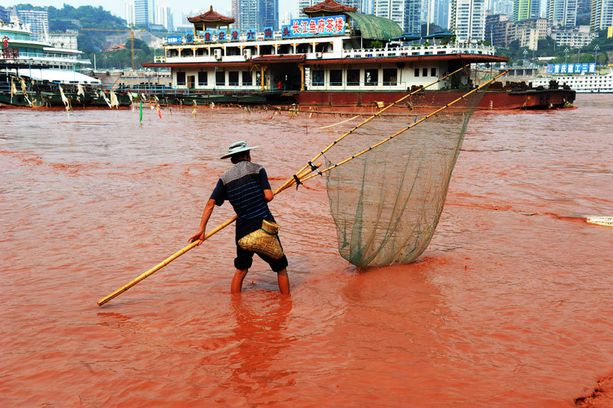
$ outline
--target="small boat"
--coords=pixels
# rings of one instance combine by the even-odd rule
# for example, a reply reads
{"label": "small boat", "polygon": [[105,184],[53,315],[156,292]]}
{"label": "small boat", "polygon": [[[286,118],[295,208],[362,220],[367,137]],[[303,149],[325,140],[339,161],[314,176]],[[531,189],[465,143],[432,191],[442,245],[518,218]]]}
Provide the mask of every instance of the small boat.
{"label": "small boat", "polygon": [[613,216],[587,216],[586,218],[586,222],[592,224],[604,226],[613,227]]}

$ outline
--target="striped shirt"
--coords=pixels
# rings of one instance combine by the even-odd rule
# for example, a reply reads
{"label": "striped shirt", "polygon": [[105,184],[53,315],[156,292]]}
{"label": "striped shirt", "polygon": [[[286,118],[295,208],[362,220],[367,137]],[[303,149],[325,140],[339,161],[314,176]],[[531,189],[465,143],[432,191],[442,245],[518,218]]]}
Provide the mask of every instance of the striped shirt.
{"label": "striped shirt", "polygon": [[247,161],[241,161],[228,170],[224,174],[219,180],[210,198],[215,200],[216,205],[221,206],[226,199],[231,203],[237,215],[237,222],[259,219],[272,218],[272,215],[264,198],[263,190],[267,189],[271,189],[265,169],[260,165]]}

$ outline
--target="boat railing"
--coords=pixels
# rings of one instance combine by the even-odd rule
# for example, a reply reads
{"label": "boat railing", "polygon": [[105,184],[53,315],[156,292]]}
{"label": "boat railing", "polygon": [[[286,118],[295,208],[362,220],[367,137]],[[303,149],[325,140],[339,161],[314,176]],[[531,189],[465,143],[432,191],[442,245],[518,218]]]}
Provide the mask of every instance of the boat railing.
{"label": "boat railing", "polygon": [[467,54],[490,55],[494,55],[494,47],[474,45],[469,45],[447,44],[449,45],[417,46],[407,46],[391,48],[358,49],[348,50],[343,50],[343,57],[356,58],[390,57],[413,56],[439,55],[452,54]]}
{"label": "boat railing", "polygon": [[61,55],[49,53],[23,52],[19,52],[17,59],[27,63],[29,60],[36,61],[43,61],[47,62],[52,61],[62,62],[77,63],[89,63],[89,60],[80,59],[76,56],[66,55]]}

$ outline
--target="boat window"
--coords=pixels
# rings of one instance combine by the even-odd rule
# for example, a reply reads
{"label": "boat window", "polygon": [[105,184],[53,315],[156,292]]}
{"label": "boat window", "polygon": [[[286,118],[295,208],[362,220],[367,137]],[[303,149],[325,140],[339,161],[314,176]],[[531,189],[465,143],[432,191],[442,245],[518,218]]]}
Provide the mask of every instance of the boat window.
{"label": "boat window", "polygon": [[239,84],[239,72],[237,71],[230,71],[229,74],[229,86],[238,86]]}
{"label": "boat window", "polygon": [[176,74],[177,84],[177,86],[184,86],[186,83],[186,74],[187,73],[178,71]]}
{"label": "boat window", "polygon": [[270,55],[274,54],[274,50],[272,45],[263,45],[261,46],[260,47],[260,55]]}
{"label": "boat window", "polygon": [[204,86],[208,85],[208,72],[204,72],[200,71],[202,72],[198,72],[198,85],[200,86]]}
{"label": "boat window", "polygon": [[359,86],[360,82],[360,70],[353,69],[349,69],[348,71],[347,69],[347,85],[350,86]]}
{"label": "boat window", "polygon": [[397,85],[397,69],[384,69],[383,72],[383,85],[390,85],[392,86]]}
{"label": "boat window", "polygon": [[419,77],[420,70],[419,68],[415,68],[414,71],[414,75],[415,77]]}
{"label": "boat window", "polygon": [[256,74],[256,86],[261,86],[262,84],[262,77],[261,72],[257,71]]}
{"label": "boat window", "polygon": [[365,72],[365,80],[364,85],[369,86],[374,86],[378,85],[378,69],[366,69]]}
{"label": "boat window", "polygon": [[430,75],[433,77],[436,77],[437,75],[437,69],[436,67],[432,67],[430,71]]}
{"label": "boat window", "polygon": [[428,76],[428,68],[423,68],[422,71],[422,76],[424,77]]}
{"label": "boat window", "polygon": [[242,74],[242,82],[243,86],[251,86],[253,82],[252,72],[250,71],[243,71]]}
{"label": "boat window", "polygon": [[333,86],[342,86],[343,82],[342,75],[342,70],[330,70],[330,85]]}
{"label": "boat window", "polygon": [[279,53],[277,54],[291,54],[293,49],[291,44],[281,44],[278,48],[277,52]]}
{"label": "boat window", "polygon": [[216,73],[216,85],[219,86],[225,86],[225,72],[223,71],[219,71],[217,72]]}
{"label": "boat window", "polygon": [[298,44],[296,51],[296,53],[301,54],[307,53],[311,53],[311,46],[310,44],[306,44],[302,43],[304,44]]}
{"label": "boat window", "polygon": [[315,86],[323,86],[324,84],[324,71],[322,70],[313,70],[313,74],[312,85]]}

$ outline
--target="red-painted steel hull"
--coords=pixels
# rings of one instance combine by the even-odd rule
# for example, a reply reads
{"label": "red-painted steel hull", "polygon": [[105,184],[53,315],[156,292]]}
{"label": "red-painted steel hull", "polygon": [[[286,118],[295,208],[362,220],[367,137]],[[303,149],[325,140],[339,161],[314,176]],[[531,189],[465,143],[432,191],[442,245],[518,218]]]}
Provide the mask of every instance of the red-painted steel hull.
{"label": "red-painted steel hull", "polygon": [[[544,109],[566,107],[575,100],[575,91],[563,89],[547,90],[530,89],[522,91],[513,91],[499,90],[485,92],[478,106],[479,109],[499,110],[522,109]],[[376,105],[379,101],[387,105],[395,101],[407,94],[402,92],[343,92],[321,91],[307,91],[298,93],[297,102],[303,106],[334,107],[367,107]],[[427,91],[420,94],[413,95],[410,99],[410,104],[414,107],[441,107],[463,95],[463,91]]]}

